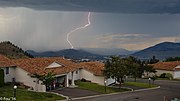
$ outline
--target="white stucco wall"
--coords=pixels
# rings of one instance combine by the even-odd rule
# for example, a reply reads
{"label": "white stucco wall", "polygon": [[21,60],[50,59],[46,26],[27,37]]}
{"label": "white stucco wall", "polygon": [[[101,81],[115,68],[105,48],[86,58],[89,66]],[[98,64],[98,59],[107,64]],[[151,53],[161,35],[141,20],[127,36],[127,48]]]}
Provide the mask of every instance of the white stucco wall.
{"label": "white stucco wall", "polygon": [[42,81],[41,81],[37,79],[36,80],[34,83],[35,83],[34,90],[35,91],[42,92],[46,92],[46,86],[44,85],[42,85]]}
{"label": "white stucco wall", "polygon": [[15,78],[15,67],[9,67],[9,74],[6,74],[6,68],[5,67],[1,69],[5,70],[4,71],[4,77],[5,83],[10,82],[12,82],[12,78]]}
{"label": "white stucco wall", "polygon": [[75,71],[74,72],[73,74],[74,80],[79,80],[80,78],[80,70],[79,69]]}
{"label": "white stucco wall", "polygon": [[[77,70],[73,72],[74,81],[75,80],[79,80],[80,78],[80,70],[78,68]],[[72,79],[72,72],[68,73],[68,78],[71,79]]]}
{"label": "white stucco wall", "polygon": [[[101,85],[104,85],[104,76],[97,76],[90,72],[84,69],[81,69],[80,72],[80,79],[84,78],[85,79],[95,83],[97,83]],[[114,79],[109,78],[108,80],[107,78],[107,85],[108,85],[114,82]]]}
{"label": "white stucco wall", "polygon": [[59,67],[57,68],[62,67],[62,65],[58,63],[54,62],[53,63],[46,67],[47,68],[56,68]]}
{"label": "white stucco wall", "polygon": [[32,87],[34,87],[32,88],[36,91],[45,92],[46,90],[45,91],[45,86],[40,84],[42,84],[42,83],[40,80],[38,85],[37,83],[37,79],[35,78],[33,78],[27,74],[29,73],[27,72],[26,71],[22,69],[17,67],[15,70],[15,76],[16,82],[21,82],[25,85]]}
{"label": "white stucco wall", "polygon": [[180,65],[179,65],[174,68],[180,68]]}
{"label": "white stucco wall", "polygon": [[164,73],[169,73],[173,75],[174,75],[173,71],[161,70],[155,70],[157,71],[156,74],[158,76],[159,76]]}
{"label": "white stucco wall", "polygon": [[174,71],[174,78],[179,79],[180,79],[180,71]]}

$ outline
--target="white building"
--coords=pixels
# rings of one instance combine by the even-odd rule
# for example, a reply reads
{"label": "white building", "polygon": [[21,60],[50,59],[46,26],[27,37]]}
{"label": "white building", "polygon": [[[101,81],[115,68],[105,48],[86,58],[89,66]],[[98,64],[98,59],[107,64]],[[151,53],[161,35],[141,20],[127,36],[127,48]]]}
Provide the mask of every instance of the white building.
{"label": "white building", "polygon": [[2,55],[0,55],[0,69],[3,69],[4,70],[4,74],[5,78],[4,77],[5,82],[12,82],[14,80],[15,76],[15,69],[16,65],[8,58]]}
{"label": "white building", "polygon": [[[55,74],[56,78],[55,82],[58,83],[59,83],[66,87],[73,86],[75,85],[74,82],[76,80],[82,79],[83,78],[92,82],[104,85],[105,78],[104,77],[102,74],[102,71],[104,67],[104,64],[99,62],[89,62],[79,63],[75,63],[69,60],[62,58],[58,57],[42,58],[33,58],[23,59],[11,60],[7,58],[2,55],[0,55],[0,68],[4,69],[5,77],[5,82],[13,82],[13,81],[22,83],[27,86],[28,86],[34,90],[37,91],[45,92],[47,90],[46,89],[45,85],[41,81],[34,77],[32,76],[35,74],[41,75],[51,72]],[[112,79],[107,79],[107,85],[112,84],[110,83],[116,82]]]}
{"label": "white building", "polygon": [[164,73],[168,73],[172,74],[173,78],[176,79],[180,79],[180,61],[175,61],[173,62],[159,62],[153,65],[157,72],[156,73],[158,76]]}
{"label": "white building", "polygon": [[115,80],[111,78],[106,79],[103,75],[104,63],[98,62],[84,62],[80,63],[80,64],[79,68],[80,67],[79,71],[80,69],[80,79],[84,78],[85,79],[98,84],[103,85],[104,85],[105,80],[107,81],[106,84],[107,85],[109,85],[115,82]]}

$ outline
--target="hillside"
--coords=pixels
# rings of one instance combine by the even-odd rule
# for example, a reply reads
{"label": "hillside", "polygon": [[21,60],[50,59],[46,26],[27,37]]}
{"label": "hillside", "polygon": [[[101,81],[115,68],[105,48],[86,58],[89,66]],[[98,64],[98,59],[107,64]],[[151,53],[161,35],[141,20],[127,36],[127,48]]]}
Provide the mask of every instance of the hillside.
{"label": "hillside", "polygon": [[155,57],[162,60],[169,57],[180,57],[180,43],[166,42],[162,42],[164,43],[160,43],[156,45],[145,49],[137,52],[131,55],[134,56],[135,56],[141,59],[148,59],[153,56],[157,56]]}
{"label": "hillside", "polygon": [[82,50],[95,54],[104,55],[108,56],[113,55],[126,55],[134,53],[134,51],[130,51],[122,48],[83,48],[80,50]]}
{"label": "hillside", "polygon": [[32,50],[27,50],[28,53],[36,57],[48,57],[59,56],[63,56],[68,58],[77,59],[81,59],[85,58],[90,59],[103,59],[103,56],[99,55],[84,51],[84,50],[67,49],[62,49],[64,50],[56,51],[52,51],[40,52],[36,52]]}
{"label": "hillside", "polygon": [[3,41],[5,42],[1,42],[0,45],[0,54],[2,54],[6,56],[11,59],[27,58],[32,57],[34,56],[32,56],[26,52],[22,50],[22,49],[17,46],[16,46],[10,42],[8,41]]}

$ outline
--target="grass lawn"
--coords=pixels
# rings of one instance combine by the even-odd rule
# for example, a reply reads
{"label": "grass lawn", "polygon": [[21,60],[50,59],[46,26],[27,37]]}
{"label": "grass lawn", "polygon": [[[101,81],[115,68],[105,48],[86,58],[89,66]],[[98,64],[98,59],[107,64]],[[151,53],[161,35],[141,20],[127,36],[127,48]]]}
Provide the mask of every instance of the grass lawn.
{"label": "grass lawn", "polygon": [[[66,99],[62,97],[54,94],[47,93],[37,92],[29,91],[25,89],[19,88],[17,88],[16,95],[16,100],[19,101],[52,101]],[[13,97],[13,86],[2,86],[4,87],[0,87],[0,100],[5,97],[6,98],[10,98],[11,100],[12,101],[11,97]]]}
{"label": "grass lawn", "polygon": [[175,81],[180,81],[180,79],[171,79]]}
{"label": "grass lawn", "polygon": [[97,83],[85,82],[78,81],[77,80],[76,85],[78,85],[79,88],[85,89],[98,92],[100,93],[111,93],[120,92],[129,91],[131,90],[127,89],[121,88],[122,89],[110,87],[106,87],[106,92],[105,91],[105,86],[96,84]]}
{"label": "grass lawn", "polygon": [[156,80],[171,80],[176,81],[180,81],[180,79],[173,79],[163,78],[159,78]]}
{"label": "grass lawn", "polygon": [[150,87],[149,86],[149,84],[148,83],[134,82],[124,82],[124,85],[133,86],[139,87],[146,88],[150,88],[157,87],[157,85],[151,84]]}

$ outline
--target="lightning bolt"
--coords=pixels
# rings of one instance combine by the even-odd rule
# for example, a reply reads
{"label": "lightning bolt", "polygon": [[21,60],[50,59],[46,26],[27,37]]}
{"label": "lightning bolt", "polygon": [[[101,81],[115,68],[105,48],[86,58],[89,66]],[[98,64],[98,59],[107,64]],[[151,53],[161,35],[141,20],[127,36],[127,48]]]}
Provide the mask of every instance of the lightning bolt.
{"label": "lightning bolt", "polygon": [[72,50],[74,47],[70,41],[69,38],[70,35],[76,31],[79,30],[83,29],[89,26],[90,26],[91,22],[90,21],[90,17],[91,13],[89,11],[88,15],[88,19],[87,17],[88,23],[86,25],[79,27],[73,30],[68,33],[67,34],[67,41],[71,47]]}

